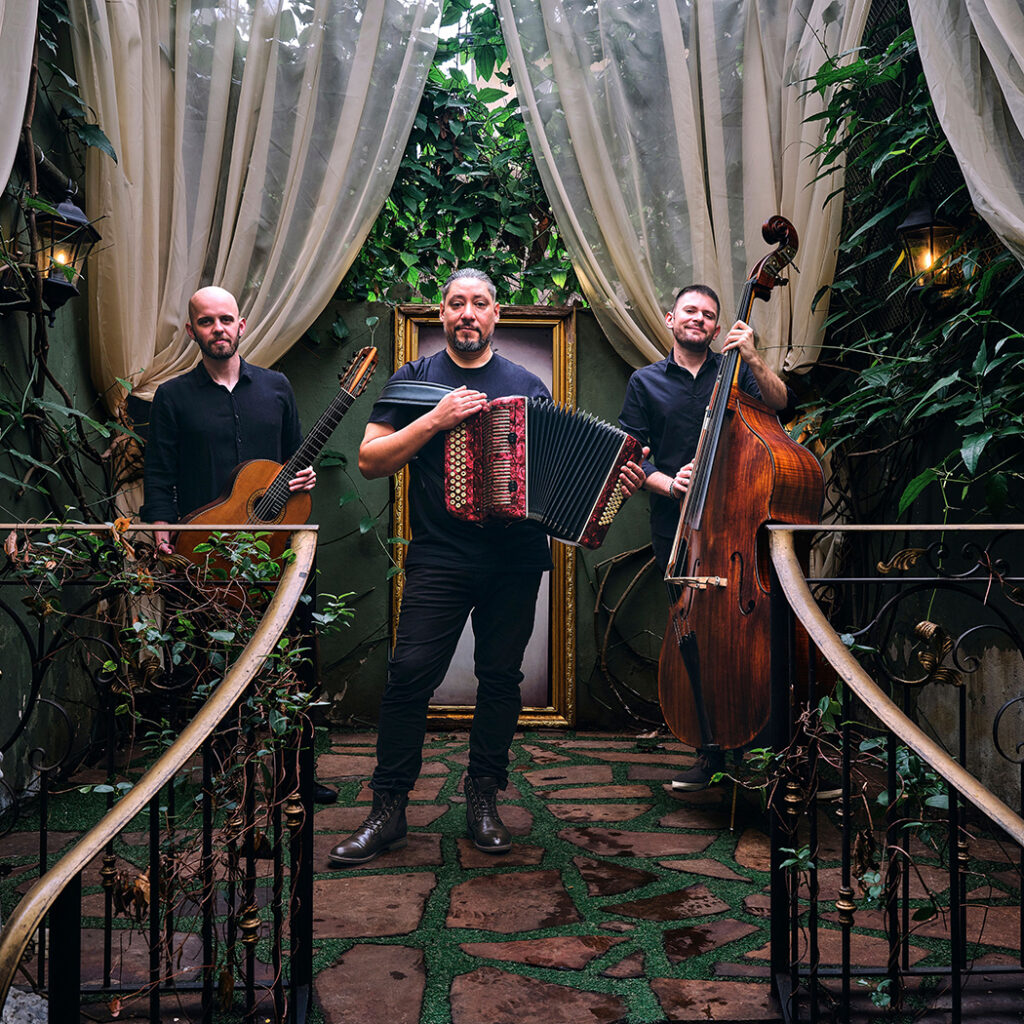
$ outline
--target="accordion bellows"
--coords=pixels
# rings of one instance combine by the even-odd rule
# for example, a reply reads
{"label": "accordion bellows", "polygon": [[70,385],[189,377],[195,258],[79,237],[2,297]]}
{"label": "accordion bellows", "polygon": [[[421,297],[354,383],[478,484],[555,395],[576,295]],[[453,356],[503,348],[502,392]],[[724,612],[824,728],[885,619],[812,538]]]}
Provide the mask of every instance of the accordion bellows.
{"label": "accordion bellows", "polygon": [[486,410],[469,418],[447,434],[445,445],[445,498],[448,512],[459,519],[475,522],[497,519],[515,520],[530,519],[539,523],[549,535],[569,543],[591,548],[599,547],[624,499],[617,477],[625,461],[641,461],[641,443],[620,429],[586,413],[572,411],[543,398],[509,397],[493,400]]}

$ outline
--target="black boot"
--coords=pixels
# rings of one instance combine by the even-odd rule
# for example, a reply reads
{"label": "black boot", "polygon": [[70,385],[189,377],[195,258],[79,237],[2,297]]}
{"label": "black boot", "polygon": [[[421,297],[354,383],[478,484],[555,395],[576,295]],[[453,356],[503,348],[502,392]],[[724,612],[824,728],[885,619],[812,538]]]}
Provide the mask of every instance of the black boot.
{"label": "black boot", "polygon": [[407,826],[405,810],[408,800],[408,794],[400,792],[374,792],[372,810],[360,827],[352,834],[331,850],[327,858],[333,866],[346,866],[366,863],[383,852],[401,848],[407,844]]}
{"label": "black boot", "polygon": [[503,853],[508,851],[512,844],[511,835],[500,819],[496,804],[498,788],[498,779],[491,777],[466,777],[464,787],[466,803],[467,834],[473,841],[476,848],[486,853]]}

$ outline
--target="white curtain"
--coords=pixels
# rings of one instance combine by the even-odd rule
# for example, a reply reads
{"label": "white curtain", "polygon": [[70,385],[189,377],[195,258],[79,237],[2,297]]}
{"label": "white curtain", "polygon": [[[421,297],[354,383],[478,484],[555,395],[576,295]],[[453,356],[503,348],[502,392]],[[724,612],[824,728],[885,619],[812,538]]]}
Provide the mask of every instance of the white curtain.
{"label": "white curtain", "polygon": [[1024,260],[1024,8],[1019,0],[907,0],[923,66],[939,122],[960,164],[976,211],[1023,264]]}
{"label": "white curtain", "polygon": [[122,395],[116,378],[131,380],[136,395],[150,399],[158,384],[192,367],[199,354],[182,329],[189,295],[204,284],[218,284],[235,293],[248,323],[240,353],[255,364],[269,365],[286,352],[324,308],[357,253],[389,191],[402,156],[437,41],[440,0],[71,0],[74,54],[82,95],[110,140],[119,160],[89,151],[86,209],[104,238],[88,265],[92,377],[113,408]]}
{"label": "white curtain", "polygon": [[8,114],[0,123],[0,190],[8,183],[17,152],[23,120],[22,116],[26,100],[36,28],[37,0],[0,0],[0,94],[4,99]]}
{"label": "white curtain", "polygon": [[730,322],[750,267],[771,250],[761,238],[761,224],[778,212],[793,222],[801,242],[791,286],[777,291],[751,315],[763,354],[773,369],[793,369],[816,360],[826,308],[812,311],[813,297],[834,271],[841,210],[824,199],[842,183],[838,174],[818,182],[810,154],[818,139],[818,125],[804,122],[823,102],[807,94],[807,79],[829,56],[836,58],[859,45],[871,0],[538,0],[497,0],[504,36],[540,172],[586,295],[618,351],[635,366],[661,358],[672,344],[663,317],[679,287],[696,281],[712,285],[723,299],[723,319]]}

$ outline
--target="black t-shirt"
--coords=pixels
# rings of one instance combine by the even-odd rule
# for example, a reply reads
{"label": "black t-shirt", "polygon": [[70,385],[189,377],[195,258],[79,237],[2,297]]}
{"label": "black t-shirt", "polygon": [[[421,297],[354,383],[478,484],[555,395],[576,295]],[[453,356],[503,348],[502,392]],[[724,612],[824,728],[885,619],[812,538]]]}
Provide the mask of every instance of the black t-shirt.
{"label": "black t-shirt", "polygon": [[[407,568],[418,565],[447,566],[495,571],[538,571],[552,568],[546,533],[533,521],[472,523],[456,519],[446,511],[443,489],[444,433],[433,437],[410,463],[410,517],[412,536],[406,559]],[[403,365],[392,377],[393,381],[424,381],[479,391],[491,399],[510,396],[551,397],[546,387],[536,375],[496,353],[480,368],[464,368],[453,362],[446,349]],[[423,407],[376,402],[371,412],[369,422],[387,424],[399,430],[423,414]]]}

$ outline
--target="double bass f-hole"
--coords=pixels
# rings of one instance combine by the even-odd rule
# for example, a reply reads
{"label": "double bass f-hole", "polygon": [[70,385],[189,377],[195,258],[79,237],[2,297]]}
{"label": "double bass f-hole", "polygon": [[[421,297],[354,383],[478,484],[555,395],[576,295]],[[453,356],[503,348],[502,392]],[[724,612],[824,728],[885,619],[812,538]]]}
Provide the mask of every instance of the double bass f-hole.
{"label": "double bass f-hole", "polygon": [[[767,522],[817,523],[824,495],[821,469],[813,455],[789,437],[773,409],[738,388],[740,357],[736,348],[723,355],[696,451],[665,579],[672,603],[659,663],[659,696],[667,724],[680,740],[704,748],[738,749],[750,743],[767,723],[769,707],[769,593],[759,566],[759,535]],[[783,216],[772,216],[762,227],[763,238],[776,248],[754,265],[746,282],[736,319],[749,323],[754,299],[768,300],[798,251],[797,232]]]}

